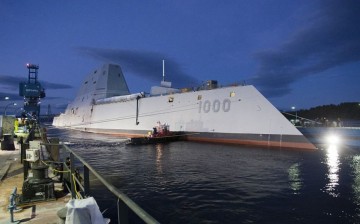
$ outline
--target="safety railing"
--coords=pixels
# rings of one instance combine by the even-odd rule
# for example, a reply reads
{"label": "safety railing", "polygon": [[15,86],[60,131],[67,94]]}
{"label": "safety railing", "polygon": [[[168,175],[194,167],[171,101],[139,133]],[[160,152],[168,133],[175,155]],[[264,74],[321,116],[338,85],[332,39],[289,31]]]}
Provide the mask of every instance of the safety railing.
{"label": "safety railing", "polygon": [[[56,167],[60,166],[60,171],[58,170],[66,181],[64,182],[67,189],[71,194],[72,198],[76,198],[81,199],[91,195],[90,190],[90,171],[117,199],[117,207],[118,223],[129,223],[129,214],[128,216],[129,209],[143,221],[150,224],[160,223],[156,220],[126,195],[110,183],[91,166],[81,157],[66,145],[52,142],[51,139],[47,139],[46,134],[38,125],[37,129],[43,145],[45,145],[52,159],[53,159],[54,155],[59,159],[60,155],[60,148],[64,149],[69,155],[69,161],[62,162],[56,161],[51,161]],[[25,143],[21,145],[21,162],[24,163],[24,179],[26,179],[28,175],[29,164],[25,159],[25,151],[29,148],[29,144]],[[83,165],[83,171],[82,175],[75,168],[75,159]],[[56,147],[55,151],[52,147]],[[81,182],[80,178],[84,179]]]}
{"label": "safety railing", "polygon": [[[135,214],[143,221],[146,223],[160,223],[156,220],[126,195],[110,183],[90,165],[80,156],[71,149],[66,145],[62,144],[55,144],[47,143],[42,145],[51,146],[58,146],[66,150],[67,153],[69,153],[69,160],[62,163],[64,172],[68,171],[69,175],[63,174],[63,177],[68,181],[64,181],[67,188],[71,194],[72,198],[77,198],[81,199],[87,196],[90,196],[90,172],[114,195],[117,197],[117,207],[118,223],[129,223],[129,218],[128,213],[129,209]],[[81,163],[83,166],[82,176],[75,168],[75,159]],[[81,182],[80,178],[84,179]],[[70,183],[70,186],[67,184]]]}

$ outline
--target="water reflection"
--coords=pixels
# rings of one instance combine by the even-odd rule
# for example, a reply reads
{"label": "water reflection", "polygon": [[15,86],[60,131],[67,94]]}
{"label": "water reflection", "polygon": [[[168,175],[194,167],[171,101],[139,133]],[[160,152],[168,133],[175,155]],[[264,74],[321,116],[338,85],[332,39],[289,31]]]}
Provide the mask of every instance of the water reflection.
{"label": "water reflection", "polygon": [[158,174],[162,174],[163,172],[162,161],[164,146],[163,144],[157,144],[156,147],[156,166]]}
{"label": "water reflection", "polygon": [[298,163],[294,163],[288,170],[288,175],[290,184],[290,188],[294,191],[294,194],[299,194],[302,186],[302,180],[300,174],[300,167],[299,169],[300,164]]}
{"label": "water reflection", "polygon": [[328,171],[327,176],[329,182],[327,183],[325,187],[325,191],[330,195],[334,197],[340,196],[339,195],[339,194],[335,192],[336,188],[339,184],[339,168],[340,162],[339,158],[338,149],[336,145],[329,145],[327,149],[326,150],[326,163],[328,167]]}
{"label": "water reflection", "polygon": [[[75,143],[74,148],[101,173],[109,179],[117,187],[127,193],[129,197],[141,203],[141,207],[164,223],[270,223],[276,220],[278,224],[297,223],[359,223],[360,195],[360,153],[354,149],[346,150],[341,146],[337,149],[333,147],[312,153],[299,153],[277,150],[258,149],[235,146],[203,144],[188,142],[178,142],[162,145],[149,145],[132,147],[119,144],[119,138],[110,139],[100,136],[84,135],[67,132],[62,139]],[[117,220],[116,204],[113,204],[113,196],[107,196],[105,202],[104,191],[100,191],[100,185],[94,181],[91,185],[102,196],[98,202],[102,208],[115,208],[106,213]],[[349,162],[353,166],[351,172],[343,172],[348,170]],[[338,194],[336,198],[332,196],[334,192]],[[319,195],[319,188],[323,191]],[[355,152],[359,154],[356,158]]]}
{"label": "water reflection", "polygon": [[359,207],[360,203],[360,156],[358,155],[359,156],[354,156],[352,160],[352,165],[354,176],[354,182],[352,186],[354,192],[355,198],[355,202]]}

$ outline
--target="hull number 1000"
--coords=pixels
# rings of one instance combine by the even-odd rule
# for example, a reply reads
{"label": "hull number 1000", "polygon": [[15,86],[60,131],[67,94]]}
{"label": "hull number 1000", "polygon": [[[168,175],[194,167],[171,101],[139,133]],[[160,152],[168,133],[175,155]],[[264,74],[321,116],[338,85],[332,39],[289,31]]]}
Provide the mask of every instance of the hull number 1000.
{"label": "hull number 1000", "polygon": [[199,113],[208,113],[211,111],[216,113],[220,111],[225,112],[226,112],[230,111],[231,107],[231,103],[230,99],[225,99],[221,102],[220,100],[216,99],[211,102],[210,100],[200,101],[199,104]]}

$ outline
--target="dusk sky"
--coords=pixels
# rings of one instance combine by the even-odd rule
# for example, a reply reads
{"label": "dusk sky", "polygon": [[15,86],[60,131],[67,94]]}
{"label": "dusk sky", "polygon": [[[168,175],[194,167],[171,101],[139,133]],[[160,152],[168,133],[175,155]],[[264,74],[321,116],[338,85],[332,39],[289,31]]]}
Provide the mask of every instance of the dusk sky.
{"label": "dusk sky", "polygon": [[[80,0],[45,1],[41,0],[0,0],[0,115],[9,103],[15,102],[19,105],[8,107],[8,113],[14,113],[23,103],[18,94],[19,81],[27,81],[28,70],[25,63],[39,64],[39,80],[45,88],[46,96],[42,101],[42,113],[46,113],[49,103],[54,114],[63,111],[67,103],[73,100],[86,75],[106,63],[115,63],[121,66],[131,92],[149,91],[152,85],[158,85],[162,78],[162,60],[166,60],[166,70],[167,80],[172,81],[175,87],[197,86],[203,81],[213,79],[224,85],[239,83],[252,84],[280,110],[289,110],[293,105],[298,109],[307,109],[318,105],[335,104],[360,101],[360,0],[237,0],[221,1],[211,0],[153,1],[108,0],[104,1]],[[5,96],[11,97],[6,101]]]}

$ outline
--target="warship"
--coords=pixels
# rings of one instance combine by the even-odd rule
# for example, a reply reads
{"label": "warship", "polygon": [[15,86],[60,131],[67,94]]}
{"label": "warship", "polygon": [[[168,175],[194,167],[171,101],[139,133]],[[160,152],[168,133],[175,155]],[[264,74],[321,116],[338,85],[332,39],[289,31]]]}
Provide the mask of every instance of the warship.
{"label": "warship", "polygon": [[275,148],[311,150],[316,150],[315,146],[289,121],[252,85],[233,85],[222,87],[218,86],[217,81],[211,80],[196,88],[173,88],[171,82],[165,81],[164,74],[159,86],[151,87],[150,93],[140,92],[131,94],[120,66],[115,64],[105,64],[100,68],[93,71],[85,78],[75,99],[67,106],[66,111],[53,119],[53,126],[79,130],[87,132],[112,134],[127,137],[140,137],[148,134],[158,122],[166,124],[175,132],[180,132],[186,134],[186,140],[215,143],[222,143],[257,146]]}

